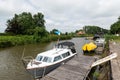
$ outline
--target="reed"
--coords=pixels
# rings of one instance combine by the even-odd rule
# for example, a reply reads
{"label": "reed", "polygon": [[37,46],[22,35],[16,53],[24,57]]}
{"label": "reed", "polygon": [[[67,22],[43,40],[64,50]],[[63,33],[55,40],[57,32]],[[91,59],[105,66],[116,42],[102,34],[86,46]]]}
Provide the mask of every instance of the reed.
{"label": "reed", "polygon": [[28,44],[37,43],[42,42],[46,43],[45,42],[57,41],[58,39],[62,40],[71,39],[71,36],[65,35],[57,36],[59,35],[51,35],[44,37],[40,38],[42,37],[36,36],[34,36],[30,35],[32,36],[26,35],[18,35],[16,36],[0,36],[0,48],[2,48],[14,46]]}
{"label": "reed", "polygon": [[35,42],[33,36],[0,36],[0,47],[5,48],[3,47],[8,47],[13,46],[26,44]]}
{"label": "reed", "polygon": [[109,40],[120,41],[120,36],[112,35],[105,35],[106,40]]}

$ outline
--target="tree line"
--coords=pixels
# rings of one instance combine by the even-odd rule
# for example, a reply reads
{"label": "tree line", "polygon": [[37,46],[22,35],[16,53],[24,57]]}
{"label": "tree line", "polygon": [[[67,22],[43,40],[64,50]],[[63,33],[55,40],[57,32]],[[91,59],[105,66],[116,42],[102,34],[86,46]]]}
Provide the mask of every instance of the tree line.
{"label": "tree line", "polygon": [[117,21],[111,25],[110,30],[111,34],[120,34],[120,16],[118,19],[118,21]]}
{"label": "tree line", "polygon": [[100,34],[98,33],[107,34],[120,34],[120,16],[118,19],[118,21],[117,21],[110,26],[110,30],[102,28],[98,26],[94,26],[88,25],[89,26],[84,26],[83,29],[77,30],[74,32],[78,33],[80,31],[85,31],[86,34],[98,34],[96,33]]}
{"label": "tree line", "polygon": [[[45,23],[44,16],[43,14],[39,12],[39,13],[33,15],[29,12],[24,12],[20,14],[15,14],[13,18],[8,20],[7,21],[7,27],[5,31],[5,32],[9,34],[20,35],[34,35],[42,37],[47,36],[49,33],[46,29],[45,27]],[[85,26],[83,27],[83,31],[85,31],[85,33],[90,34],[95,34],[99,32],[101,32],[105,34],[107,33],[116,34],[120,34],[120,17],[119,17],[117,22],[116,22],[110,26],[110,30],[104,29],[98,26],[89,26],[91,25]],[[54,31],[60,31],[56,29],[53,29],[51,32],[50,30],[50,34],[54,34]],[[76,33],[80,31],[81,30],[76,30],[75,34]],[[68,34],[67,32],[66,34]]]}
{"label": "tree line", "polygon": [[29,12],[27,13],[28,12],[24,12],[20,14],[15,14],[13,18],[8,20],[7,21],[7,27],[5,31],[7,33],[17,35],[36,35],[41,36],[41,37],[46,35],[48,33],[45,28],[45,24],[44,15],[42,13],[38,13],[33,15]]}

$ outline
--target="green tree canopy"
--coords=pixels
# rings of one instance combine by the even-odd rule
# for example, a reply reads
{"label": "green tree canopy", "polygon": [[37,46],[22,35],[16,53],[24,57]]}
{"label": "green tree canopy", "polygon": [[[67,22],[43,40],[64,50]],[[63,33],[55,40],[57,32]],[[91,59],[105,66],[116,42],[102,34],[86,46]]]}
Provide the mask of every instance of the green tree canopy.
{"label": "green tree canopy", "polygon": [[102,33],[100,32],[104,33],[108,33],[108,30],[101,28],[97,26],[85,26],[84,28],[83,26],[83,31],[84,29],[85,33],[89,34],[93,34]]}
{"label": "green tree canopy", "polygon": [[118,21],[111,25],[110,30],[111,33],[114,34],[120,34],[120,18],[119,16]]}
{"label": "green tree canopy", "polygon": [[[41,35],[45,34],[42,32],[46,32],[44,23],[45,23],[44,16],[42,13],[38,13],[32,16],[32,14],[28,12],[29,13],[26,12],[24,12],[20,14],[15,14],[13,18],[8,20],[7,23],[7,27],[5,31],[5,32],[9,32],[15,34],[15,35],[19,34],[26,35],[32,35],[38,33],[36,32],[40,32],[37,34]],[[45,31],[43,31],[44,29]],[[42,34],[39,34],[40,33]]]}

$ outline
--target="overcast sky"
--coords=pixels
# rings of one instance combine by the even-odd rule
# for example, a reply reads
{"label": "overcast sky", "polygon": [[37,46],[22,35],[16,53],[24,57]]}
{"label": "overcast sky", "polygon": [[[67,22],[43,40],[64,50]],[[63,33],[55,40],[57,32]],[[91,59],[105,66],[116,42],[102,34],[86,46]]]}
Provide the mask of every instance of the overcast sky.
{"label": "overcast sky", "polygon": [[82,29],[83,26],[88,25],[94,25],[99,26],[106,29],[110,29],[110,25],[117,21],[117,19],[120,15],[120,0],[0,0],[0,32],[4,32],[4,31],[7,26],[6,25],[6,21],[9,19],[13,18],[14,14],[19,14],[23,12],[30,12],[33,14],[37,14],[35,13],[41,12],[44,14],[46,23],[45,22],[46,28],[49,31],[55,28],[56,29],[60,30],[62,32],[73,32],[76,30]]}

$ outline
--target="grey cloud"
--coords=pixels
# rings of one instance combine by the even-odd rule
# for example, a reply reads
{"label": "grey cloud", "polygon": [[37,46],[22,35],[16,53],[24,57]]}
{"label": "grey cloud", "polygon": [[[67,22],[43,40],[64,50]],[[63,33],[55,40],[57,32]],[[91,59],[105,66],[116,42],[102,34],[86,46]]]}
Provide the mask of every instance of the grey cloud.
{"label": "grey cloud", "polygon": [[[46,25],[47,30],[49,31],[52,29],[56,28],[61,30],[64,32],[68,31],[70,32],[74,30],[79,29],[86,25],[96,25],[104,28],[109,29],[111,24],[117,20],[117,17],[119,17],[120,9],[120,4],[119,6],[120,0],[16,0],[10,0],[4,1],[6,0],[0,0],[1,4],[2,3],[0,6],[0,18],[1,16],[3,21],[4,19],[4,22],[1,22],[1,24],[5,24],[5,20],[11,16],[12,16],[16,13],[20,13],[24,11],[26,11],[30,12],[34,14],[34,13],[41,12],[45,15]],[[4,7],[6,3],[9,6]]]}

